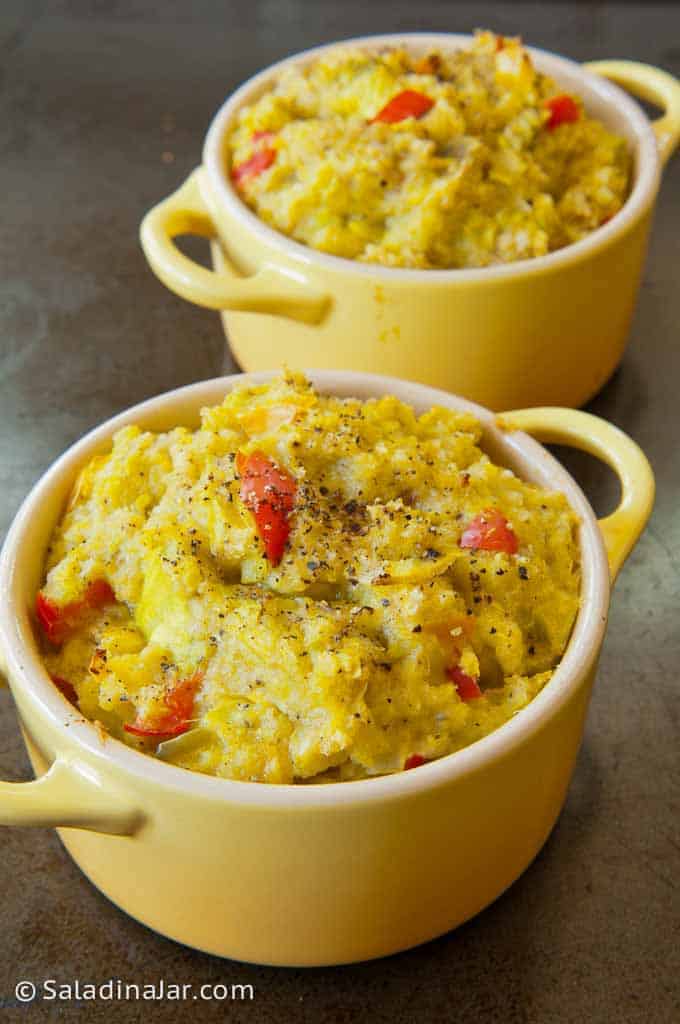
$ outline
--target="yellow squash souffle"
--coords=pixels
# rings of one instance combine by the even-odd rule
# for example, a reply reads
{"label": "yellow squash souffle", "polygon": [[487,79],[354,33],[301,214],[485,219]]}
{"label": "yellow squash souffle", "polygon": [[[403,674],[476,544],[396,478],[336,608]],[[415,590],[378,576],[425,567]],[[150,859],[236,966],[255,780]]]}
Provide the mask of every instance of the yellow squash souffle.
{"label": "yellow squash souffle", "polygon": [[520,711],[545,686],[565,649],[579,604],[580,570],[575,517],[562,494],[536,488],[495,463],[479,448],[481,427],[472,415],[437,407],[420,416],[393,396],[363,401],[319,395],[303,376],[288,374],[261,386],[237,386],[218,406],[202,410],[200,428],[151,433],[129,425],[116,435],[110,452],[95,457],[81,472],[49,548],[45,579],[36,601],[47,669],[64,694],[110,736],[184,768],[233,779],[275,783],[343,781],[399,771],[451,753],[488,734]]}
{"label": "yellow squash souffle", "polygon": [[579,97],[564,93],[553,80],[537,71],[520,40],[479,31],[469,47],[450,53],[434,52],[418,57],[399,47],[372,52],[353,46],[337,46],[307,65],[293,65],[257,100],[240,111],[228,142],[227,160],[235,187],[254,212],[274,229],[314,249],[337,256],[391,267],[440,268],[483,267],[541,256],[583,238],[618,212],[628,195],[631,163],[627,143],[586,114]]}

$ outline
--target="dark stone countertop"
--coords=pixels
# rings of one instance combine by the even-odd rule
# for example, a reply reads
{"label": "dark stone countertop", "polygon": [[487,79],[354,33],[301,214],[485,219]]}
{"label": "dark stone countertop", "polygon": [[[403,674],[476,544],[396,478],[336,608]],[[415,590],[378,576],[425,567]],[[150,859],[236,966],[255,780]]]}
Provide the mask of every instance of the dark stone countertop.
{"label": "dark stone countertop", "polygon": [[[145,981],[253,983],[253,1003],[200,1003],[203,1020],[400,1023],[449,1020],[533,1024],[667,1024],[680,1018],[678,713],[680,520],[679,401],[680,157],[667,170],[631,340],[622,368],[591,407],[630,432],[650,455],[660,489],[653,521],[619,579],[583,748],[563,815],[542,853],[520,881],[482,915],[457,931],[407,954],[364,965],[303,971],[253,967],[207,957],[161,938],[118,911],[83,878],[51,831],[2,829],[0,1002],[10,1019],[56,1019],[69,1010],[49,1002],[20,1008],[13,997],[17,980]],[[133,403],[172,387],[219,374],[225,362],[219,317],[176,299],[148,271],[137,242],[138,223],[147,208],[174,188],[199,160],[203,133],[225,94],[256,70],[287,53],[339,37],[403,29],[467,31],[481,24],[580,59],[629,56],[680,72],[680,7],[637,3],[471,3],[266,0],[232,3],[143,0],[6,0],[0,9],[0,172],[3,188],[0,297],[0,532],[5,530],[26,491],[57,454],[88,428]],[[0,692],[0,778],[19,780],[30,777],[10,696]],[[79,1005],[87,1021],[182,1020],[186,1003]],[[609,474],[589,459],[569,455],[567,460],[601,513],[616,497]]]}

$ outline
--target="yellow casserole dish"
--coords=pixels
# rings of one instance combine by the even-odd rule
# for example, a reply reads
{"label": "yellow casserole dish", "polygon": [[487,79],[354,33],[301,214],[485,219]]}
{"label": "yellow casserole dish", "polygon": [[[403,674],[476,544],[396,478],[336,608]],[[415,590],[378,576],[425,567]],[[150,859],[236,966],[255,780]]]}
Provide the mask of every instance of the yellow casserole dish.
{"label": "yellow casserole dish", "polygon": [[[272,354],[295,369],[312,366],[386,373],[448,389],[495,409],[538,404],[581,405],[603,385],[621,359],[635,302],[661,170],[680,138],[680,85],[669,73],[630,61],[597,62],[586,66],[530,47],[533,64],[567,93],[582,97],[585,111],[627,142],[633,161],[633,183],[625,205],[605,224],[574,243],[543,256],[477,269],[425,270],[378,266],[315,251],[274,230],[247,207],[229,177],[228,141],[241,111],[269,90],[288,67],[309,65],[334,48],[324,47],[294,56],[260,73],[233,94],[215,116],[205,140],[202,165],[177,192],[148,213],[141,227],[142,244],[152,269],[169,288],[192,302],[222,311],[232,351],[244,370],[259,370],[272,365]],[[418,55],[470,46],[470,36],[417,34],[352,39],[346,45],[373,51],[385,46],[401,46]],[[173,240],[180,234],[201,234],[211,239],[215,270],[207,270],[180,253]],[[665,114],[651,125],[641,108],[612,82],[663,108]]]}
{"label": "yellow casserole dish", "polygon": [[[263,785],[210,777],[153,759],[114,740],[81,716],[53,685],[42,663],[32,612],[49,539],[80,470],[95,456],[109,450],[113,433],[136,422],[148,431],[197,426],[200,408],[218,403],[240,378],[210,380],[155,398],[112,419],[81,440],[54,464],[26,499],[9,532],[0,559],[0,651],[37,779],[33,783],[0,783],[0,823],[57,826],[66,848],[97,887],[126,911],[161,933],[214,954],[264,963],[298,965],[339,963],[384,955],[423,942],[463,922],[496,898],[531,862],[557,820],[573,770],[607,618],[611,583],[650,515],[654,483],[648,463],[636,445],[616,428],[588,414],[547,408],[507,414],[499,424],[490,412],[449,394],[399,380],[352,373],[315,372],[309,375],[321,393],[362,397],[393,395],[422,413],[435,405],[475,415],[483,425],[482,445],[492,459],[540,486],[564,493],[580,524],[578,534],[581,569],[580,608],[568,647],[552,679],[521,713],[475,744],[412,771],[326,786]],[[544,440],[582,447],[615,468],[623,492],[618,509],[599,524],[575,481],[523,429]],[[272,375],[253,375],[249,382],[259,384]]]}
{"label": "yellow casserole dish", "polygon": [[475,742],[521,711],[547,683],[567,644],[579,604],[580,570],[575,518],[563,494],[533,486],[490,459],[479,446],[481,426],[472,416],[439,406],[419,416],[393,396],[362,401],[319,394],[303,375],[289,373],[263,385],[234,387],[218,405],[202,409],[200,429],[155,433],[131,426],[115,434],[111,451],[94,457],[80,474],[63,517],[51,539],[44,583],[35,600],[49,673],[80,711],[119,740],[176,765],[221,777],[271,783],[331,783],[411,769]]}

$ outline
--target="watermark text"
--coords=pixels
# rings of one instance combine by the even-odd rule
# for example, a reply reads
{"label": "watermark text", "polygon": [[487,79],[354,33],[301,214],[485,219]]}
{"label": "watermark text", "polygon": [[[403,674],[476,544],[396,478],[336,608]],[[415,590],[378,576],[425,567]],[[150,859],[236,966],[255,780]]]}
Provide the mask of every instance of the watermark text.
{"label": "watermark text", "polygon": [[113,1002],[137,1001],[148,1002],[176,1002],[197,1001],[234,1002],[251,1001],[256,997],[253,985],[246,983],[205,983],[198,985],[190,983],[175,983],[161,979],[151,982],[132,982],[117,978],[110,978],[101,982],[90,982],[77,979],[70,981],[61,981],[57,979],[45,979],[39,982],[21,980],[16,984],[14,993],[17,1003],[26,1004],[36,1001],[61,1003],[106,1001]]}

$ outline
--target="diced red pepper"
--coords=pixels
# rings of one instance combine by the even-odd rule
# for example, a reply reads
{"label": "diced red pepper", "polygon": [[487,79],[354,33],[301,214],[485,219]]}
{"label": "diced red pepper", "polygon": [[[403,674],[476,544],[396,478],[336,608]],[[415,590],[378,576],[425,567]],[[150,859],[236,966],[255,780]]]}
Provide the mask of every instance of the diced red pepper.
{"label": "diced red pepper", "polygon": [[296,482],[286,471],[279,468],[274,461],[262,452],[257,450],[247,455],[237,454],[236,464],[241,479],[240,498],[253,514],[258,534],[264,545],[266,556],[273,565],[278,565],[281,560],[290,531],[289,516],[295,506]]}
{"label": "diced red pepper", "polygon": [[518,543],[516,535],[505,517],[497,509],[487,509],[472,519],[464,531],[459,542],[460,547],[515,554],[518,549]]}
{"label": "diced red pepper", "polygon": [[467,701],[479,698],[483,695],[476,679],[463,671],[460,666],[455,666],[447,669],[447,676],[453,682],[460,697],[463,701]]}
{"label": "diced red pepper", "polygon": [[77,706],[78,702],[78,694],[74,687],[68,680],[56,675],[51,675],[50,678],[54,684],[68,701]]}
{"label": "diced red pepper", "polygon": [[559,125],[565,123],[572,123],[580,120],[580,110],[577,104],[571,96],[565,94],[561,94],[545,100],[545,107],[550,111],[550,116],[546,126],[549,130],[553,130]]}
{"label": "diced red pepper", "polygon": [[404,763],[404,770],[409,770],[423,765],[428,762],[425,757],[417,753],[414,753],[407,757]]}
{"label": "diced red pepper", "polygon": [[85,596],[85,603],[91,608],[95,609],[111,603],[115,602],[115,595],[113,590],[109,584],[103,579],[98,579],[89,584]]}
{"label": "diced red pepper", "polygon": [[56,645],[63,643],[70,633],[77,628],[86,610],[98,608],[115,601],[115,594],[107,582],[100,579],[89,584],[82,599],[60,606],[39,590],[36,599],[36,615],[48,640]]}
{"label": "diced red pepper", "polygon": [[170,712],[180,718],[189,719],[193,714],[194,698],[203,678],[202,673],[196,672],[190,677],[177,683],[166,693],[165,702]]}
{"label": "diced red pepper", "polygon": [[190,722],[170,720],[165,717],[152,724],[142,723],[124,723],[125,732],[142,737],[149,737],[164,738],[178,736],[189,730],[190,726]]}
{"label": "diced red pepper", "polygon": [[36,598],[36,614],[39,622],[45,634],[50,641],[54,643],[59,643],[61,629],[60,625],[61,613],[59,607],[41,591],[39,591]]}
{"label": "diced red pepper", "polygon": [[241,480],[241,497],[248,506],[254,501],[270,503],[276,507],[282,507],[288,511],[292,510],[296,491],[296,482],[286,471],[281,469],[271,458],[258,449],[247,455],[237,452],[236,464]]}
{"label": "diced red pepper", "polygon": [[164,695],[165,710],[157,717],[151,721],[138,720],[133,723],[124,723],[124,730],[131,734],[144,737],[171,737],[180,735],[189,730],[194,712],[194,698],[202,679],[202,673],[195,673],[194,675],[173,685]]}
{"label": "diced red pepper", "polygon": [[404,90],[391,99],[368,123],[380,122],[385,123],[397,123],[409,117],[420,118],[430,110],[434,104],[434,100],[423,94],[413,90]]}
{"label": "diced red pepper", "polygon": [[233,167],[231,172],[231,176],[234,182],[238,184],[250,179],[256,177],[270,167],[274,162],[276,158],[276,150],[269,147],[264,147],[259,149],[247,160]]}
{"label": "diced red pepper", "polygon": [[257,130],[252,135],[252,142],[269,141],[275,138],[275,133],[270,131],[264,130]]}

